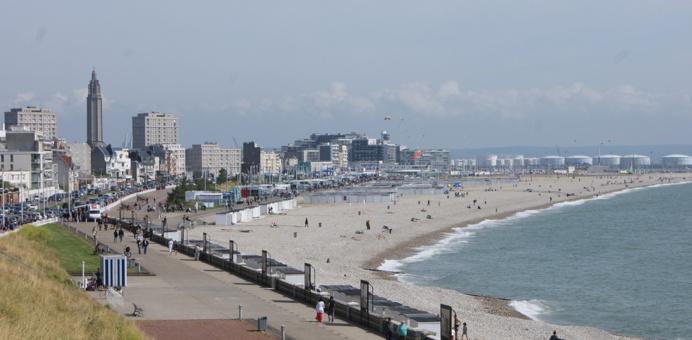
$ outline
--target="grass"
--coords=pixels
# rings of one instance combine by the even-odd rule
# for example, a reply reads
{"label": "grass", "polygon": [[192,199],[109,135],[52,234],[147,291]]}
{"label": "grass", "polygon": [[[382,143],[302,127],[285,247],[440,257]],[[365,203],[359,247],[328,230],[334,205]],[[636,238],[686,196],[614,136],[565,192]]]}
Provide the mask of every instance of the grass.
{"label": "grass", "polygon": [[98,271],[99,267],[99,256],[94,254],[94,244],[84,239],[77,236],[65,228],[58,224],[50,224],[40,228],[47,230],[46,246],[54,251],[58,258],[60,265],[69,273],[81,273],[81,262],[85,260],[85,269],[86,273],[90,273]]}
{"label": "grass", "polygon": [[85,293],[75,287],[66,271],[60,265],[56,251],[47,244],[51,237],[49,229],[26,226],[20,232],[0,238],[0,307],[0,339],[107,339],[137,340],[146,338],[131,320],[126,319],[106,306],[99,304]]}

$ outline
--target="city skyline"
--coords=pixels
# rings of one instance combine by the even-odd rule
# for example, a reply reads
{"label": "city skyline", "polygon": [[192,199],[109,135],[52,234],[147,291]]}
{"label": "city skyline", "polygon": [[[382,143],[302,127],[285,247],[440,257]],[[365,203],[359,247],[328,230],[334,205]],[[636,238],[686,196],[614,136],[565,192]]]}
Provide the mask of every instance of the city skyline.
{"label": "city skyline", "polygon": [[[119,146],[126,137],[131,116],[143,111],[176,112],[180,121],[180,142],[185,145],[211,140],[230,146],[233,140],[254,140],[264,146],[276,146],[310,132],[356,131],[376,136],[382,130],[390,131],[393,139],[405,145],[450,148],[513,145],[545,146],[577,142],[581,145],[594,145],[609,138],[623,145],[646,144],[691,144],[686,127],[692,125],[692,46],[679,42],[692,31],[689,21],[692,5],[685,3],[648,4],[617,1],[605,3],[590,1],[574,4],[539,1],[540,12],[515,2],[502,1],[498,4],[462,4],[448,1],[439,4],[389,3],[364,5],[342,4],[312,8],[311,3],[279,4],[272,12],[257,4],[217,4],[203,8],[190,5],[130,4],[104,5],[110,16],[98,25],[87,25],[76,19],[88,11],[88,6],[45,4],[29,25],[7,15],[0,26],[11,34],[0,37],[4,47],[24,53],[2,55],[4,81],[0,86],[0,101],[5,110],[29,105],[46,107],[57,113],[61,135],[71,141],[86,140],[84,129],[68,122],[83,117],[87,90],[83,81],[86,70],[95,66],[103,83],[104,142]],[[13,6],[1,5],[4,13],[23,10],[24,2]],[[191,31],[178,24],[183,18],[197,28]],[[265,20],[267,25],[253,25],[258,20]],[[618,17],[619,26],[612,25],[613,17]],[[386,14],[387,25],[378,24]],[[308,5],[314,11],[300,11]],[[190,46],[184,51],[175,46]]]}

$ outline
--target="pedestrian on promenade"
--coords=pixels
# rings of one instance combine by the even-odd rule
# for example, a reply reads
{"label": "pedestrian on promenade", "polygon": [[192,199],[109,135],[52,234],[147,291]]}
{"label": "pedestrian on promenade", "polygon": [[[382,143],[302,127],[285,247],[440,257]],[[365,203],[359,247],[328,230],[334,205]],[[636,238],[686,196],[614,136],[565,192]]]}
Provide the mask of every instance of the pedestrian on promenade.
{"label": "pedestrian on promenade", "polygon": [[150,242],[146,239],[145,238],[142,242],[142,246],[144,255],[148,254],[147,253],[147,250],[149,243]]}
{"label": "pedestrian on promenade", "polygon": [[325,309],[325,304],[323,299],[321,298],[320,298],[316,306],[316,317],[315,319],[320,323],[322,322]]}
{"label": "pedestrian on promenade", "polygon": [[116,230],[115,229],[113,233],[114,239],[113,243],[114,241],[114,243],[117,242],[118,235],[118,231]]}
{"label": "pedestrian on promenade", "polygon": [[121,227],[118,232],[119,240],[121,242],[123,241],[124,233],[123,229]]}
{"label": "pedestrian on promenade", "polygon": [[305,226],[306,228],[309,227],[308,217],[307,219],[306,217],[305,222]]}
{"label": "pedestrian on promenade", "polygon": [[173,253],[174,243],[174,242],[171,238],[168,243],[168,250],[169,256]]}
{"label": "pedestrian on promenade", "polygon": [[392,325],[391,318],[387,318],[384,320],[383,329],[385,337],[386,340],[391,340],[393,335],[393,333],[391,327]]}
{"label": "pedestrian on promenade", "polygon": [[93,227],[92,230],[92,236],[95,242],[96,242],[97,234],[96,227]]}
{"label": "pedestrian on promenade", "polygon": [[139,234],[136,238],[136,242],[138,249],[138,254],[141,254],[141,245],[142,247],[141,243],[140,236]]}
{"label": "pedestrian on promenade", "polygon": [[200,247],[197,245],[195,245],[194,250],[194,259],[195,261],[199,261],[199,259],[201,251]]}
{"label": "pedestrian on promenade", "polygon": [[334,296],[330,296],[330,297],[327,310],[329,322],[333,323],[334,322],[335,308],[335,301]]}

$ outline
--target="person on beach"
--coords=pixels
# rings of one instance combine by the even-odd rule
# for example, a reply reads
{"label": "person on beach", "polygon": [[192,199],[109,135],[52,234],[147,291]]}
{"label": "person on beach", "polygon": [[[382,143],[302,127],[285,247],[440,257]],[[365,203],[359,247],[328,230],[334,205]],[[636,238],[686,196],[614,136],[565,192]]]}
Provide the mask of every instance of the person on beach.
{"label": "person on beach", "polygon": [[321,297],[316,305],[316,318],[315,316],[316,321],[320,323],[322,322],[325,309],[325,304],[323,299]]}
{"label": "person on beach", "polygon": [[466,322],[463,322],[462,325],[462,332],[459,338],[459,340],[464,339],[468,340],[469,339],[468,336],[467,332],[468,332],[467,326]]}
{"label": "person on beach", "polygon": [[335,301],[334,296],[330,296],[329,302],[327,308],[329,322],[333,323],[334,322],[335,308]]}
{"label": "person on beach", "polygon": [[370,222],[370,220],[366,220],[366,229],[369,230],[371,229]]}
{"label": "person on beach", "polygon": [[305,222],[305,226],[306,228],[309,227],[308,217],[307,219],[306,217]]}
{"label": "person on beach", "polygon": [[563,340],[557,336],[556,332],[555,330],[549,339],[550,340]]}
{"label": "person on beach", "polygon": [[454,334],[459,334],[459,328],[461,324],[460,320],[459,320],[457,315],[455,312],[454,317],[454,324],[453,328],[454,330]]}

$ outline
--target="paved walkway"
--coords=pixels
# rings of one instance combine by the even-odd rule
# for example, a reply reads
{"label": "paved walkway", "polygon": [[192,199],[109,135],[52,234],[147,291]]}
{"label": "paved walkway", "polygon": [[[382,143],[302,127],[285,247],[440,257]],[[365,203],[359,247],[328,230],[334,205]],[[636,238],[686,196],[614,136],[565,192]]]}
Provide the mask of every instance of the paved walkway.
{"label": "paved walkway", "polygon": [[[314,309],[271,290],[239,278],[216,268],[183,255],[168,255],[167,249],[152,242],[147,255],[138,255],[136,246],[131,233],[127,233],[124,242],[113,243],[112,230],[99,232],[99,240],[106,243],[114,250],[121,251],[128,245],[134,250],[135,256],[147,270],[156,276],[130,276],[124,294],[125,303],[120,312],[128,313],[132,311],[132,301],[144,309],[144,320],[224,319],[233,319],[238,317],[238,305],[243,305],[243,319],[267,316],[270,327],[278,329],[285,325],[288,337],[298,339],[381,339],[382,337],[341,320],[337,320],[334,324],[320,324],[314,321]],[[92,232],[93,223],[71,224],[88,233]]]}

